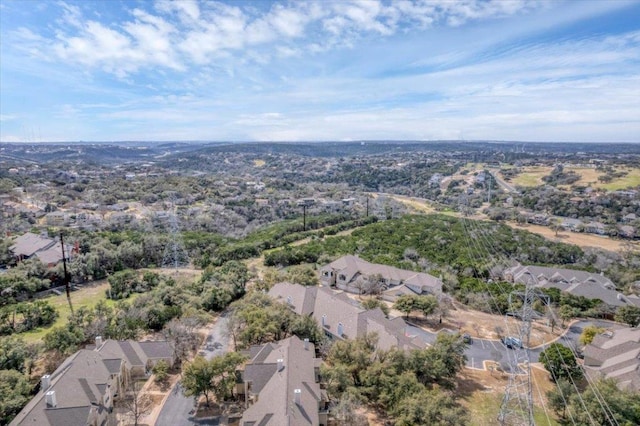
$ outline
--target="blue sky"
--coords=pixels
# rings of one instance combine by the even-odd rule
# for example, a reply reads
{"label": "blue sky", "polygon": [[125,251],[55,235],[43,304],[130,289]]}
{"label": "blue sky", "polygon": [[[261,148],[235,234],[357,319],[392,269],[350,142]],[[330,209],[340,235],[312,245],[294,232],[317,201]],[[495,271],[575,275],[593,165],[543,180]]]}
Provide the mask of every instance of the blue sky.
{"label": "blue sky", "polygon": [[154,140],[262,141],[371,140],[439,140],[443,139],[539,141],[640,142],[640,3],[620,0],[596,1],[372,0],[278,1],[140,1],[134,0],[70,1],[0,0],[0,142]]}

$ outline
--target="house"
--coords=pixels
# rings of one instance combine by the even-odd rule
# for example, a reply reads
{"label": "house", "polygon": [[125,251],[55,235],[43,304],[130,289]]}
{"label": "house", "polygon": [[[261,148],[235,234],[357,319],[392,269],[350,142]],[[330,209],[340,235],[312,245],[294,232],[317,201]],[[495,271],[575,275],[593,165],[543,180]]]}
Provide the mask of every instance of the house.
{"label": "house", "polygon": [[281,341],[252,347],[249,352],[250,360],[239,373],[237,393],[244,400],[247,407],[240,421],[240,426],[255,426],[260,425],[319,426],[328,424],[328,400],[325,391],[321,390],[319,368],[321,360],[315,357],[315,346],[306,339],[302,342],[296,335]]}
{"label": "house", "polygon": [[425,273],[404,270],[390,266],[371,263],[351,254],[340,258],[326,265],[320,269],[320,280],[323,285],[334,286],[342,290],[354,293],[372,293],[381,292],[385,300],[394,301],[397,293],[405,294],[407,289],[414,294],[438,294],[442,292],[442,280]]}
{"label": "house", "polygon": [[344,292],[336,292],[326,287],[307,287],[296,284],[284,283],[278,283],[269,291],[269,295],[281,303],[286,303],[292,311],[299,315],[305,315],[313,317],[320,326],[327,337],[333,340],[353,339],[364,336],[368,333],[375,332],[378,336],[378,348],[385,350],[395,347],[406,349],[413,349],[424,348],[425,344],[420,340],[407,337],[406,324],[402,318],[387,319],[383,312],[378,308],[371,310],[364,310],[357,301],[350,299]]}
{"label": "house", "polygon": [[31,233],[26,233],[14,239],[14,243],[10,248],[16,260],[20,261],[35,257],[39,258],[44,264],[50,267],[54,266],[63,259],[61,244],[55,240],[45,235],[39,235]]}
{"label": "house", "polygon": [[173,360],[171,346],[166,342],[146,342],[103,340],[97,336],[95,348],[83,349],[68,357],[51,375],[46,375],[41,378],[40,390],[12,421],[9,426],[83,426],[88,425],[92,426],[117,425],[113,408],[114,402],[125,390],[130,377],[145,374],[145,368],[162,359],[172,366]]}
{"label": "house", "polygon": [[591,233],[599,235],[606,235],[606,228],[604,224],[600,222],[594,221],[587,223],[584,228],[585,233]]}
{"label": "house", "polygon": [[579,232],[582,226],[583,226],[583,222],[581,220],[572,218],[561,217],[560,219],[559,217],[559,223],[563,230],[566,230],[574,232]]}
{"label": "house", "polygon": [[601,274],[596,274],[585,271],[548,267],[518,265],[504,270],[504,278],[508,281],[514,283],[527,284],[531,284],[535,287],[542,288],[556,288],[560,290],[576,296],[581,296],[591,299],[598,299],[610,306],[623,306],[633,304],[627,297],[616,291],[616,286],[611,280]]}
{"label": "house", "polygon": [[624,328],[603,333],[595,336],[591,344],[587,345],[584,350],[584,366],[587,373],[593,377],[602,377],[615,380],[620,388],[640,392],[640,328]]}
{"label": "house", "polygon": [[634,213],[630,213],[622,217],[622,221],[626,223],[632,222],[636,220],[637,218],[637,217]]}

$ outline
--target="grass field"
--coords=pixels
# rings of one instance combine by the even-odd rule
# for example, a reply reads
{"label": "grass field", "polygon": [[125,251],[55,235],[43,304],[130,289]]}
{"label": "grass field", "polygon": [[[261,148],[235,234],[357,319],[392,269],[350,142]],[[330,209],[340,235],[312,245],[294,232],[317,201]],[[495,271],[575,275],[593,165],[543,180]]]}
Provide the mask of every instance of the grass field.
{"label": "grass field", "polygon": [[603,188],[610,191],[620,190],[630,188],[635,188],[640,187],[640,168],[635,168],[631,169],[623,169],[629,173],[625,176],[608,183],[598,183],[595,187]]}
{"label": "grass field", "polygon": [[[500,409],[502,400],[507,383],[507,376],[496,372],[492,373],[486,371],[463,369],[458,382],[457,394],[461,396],[460,402],[470,411],[470,425],[481,426],[497,424],[497,419]],[[546,405],[546,392],[555,386],[548,378],[548,372],[537,368],[532,368],[533,385],[534,419],[536,425],[560,426],[553,414]]]}
{"label": "grass field", "polygon": [[[43,336],[49,332],[52,327],[64,325],[67,321],[70,315],[70,310],[65,293],[59,296],[54,296],[44,299],[56,308],[59,314],[57,319],[52,326],[45,328],[38,328],[19,335],[29,342],[33,342],[42,339]],[[106,300],[106,290],[110,287],[106,280],[101,280],[90,286],[82,288],[71,293],[71,299],[74,310],[82,306],[89,307],[94,307],[100,300]],[[115,301],[107,300],[107,304],[114,304]]]}
{"label": "grass field", "polygon": [[[604,175],[604,173],[593,168],[585,167],[567,167],[566,170],[576,172],[581,178],[572,185],[564,185],[558,187],[567,190],[572,186],[590,186],[594,188],[600,188],[611,191],[640,187],[640,168],[627,168],[619,169],[626,171],[627,175],[621,178],[615,179],[611,182],[603,183],[598,180],[599,177]],[[550,174],[553,169],[550,167],[535,166],[537,167],[524,167],[519,175],[510,180],[512,184],[527,187],[535,187],[543,184],[542,178]]]}
{"label": "grass field", "polygon": [[552,167],[526,167],[515,177],[511,179],[510,183],[514,185],[526,187],[533,187],[538,186],[543,184],[542,178],[550,174],[553,169]]}

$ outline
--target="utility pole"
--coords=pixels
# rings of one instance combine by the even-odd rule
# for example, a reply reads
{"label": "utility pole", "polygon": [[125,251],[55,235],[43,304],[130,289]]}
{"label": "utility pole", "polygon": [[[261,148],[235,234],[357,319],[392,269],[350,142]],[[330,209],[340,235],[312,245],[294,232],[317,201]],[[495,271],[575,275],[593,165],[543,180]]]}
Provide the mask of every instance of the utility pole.
{"label": "utility pole", "polygon": [[367,195],[366,202],[366,216],[368,219],[369,215],[369,198]]}
{"label": "utility pole", "polygon": [[306,208],[307,206],[305,202],[302,206],[303,208],[303,231],[306,231]]}
{"label": "utility pole", "polygon": [[63,235],[60,231],[60,240],[62,253],[63,259],[62,257],[63,262],[64,278],[65,287],[67,299],[70,309],[72,316],[74,312],[70,296],[70,278],[69,274],[67,270],[67,258],[64,246]]}

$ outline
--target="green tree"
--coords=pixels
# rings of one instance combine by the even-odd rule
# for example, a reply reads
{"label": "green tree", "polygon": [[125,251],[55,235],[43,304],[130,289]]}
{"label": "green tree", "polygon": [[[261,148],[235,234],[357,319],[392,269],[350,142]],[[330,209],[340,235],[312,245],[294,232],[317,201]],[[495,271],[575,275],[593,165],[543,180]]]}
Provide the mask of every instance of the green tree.
{"label": "green tree", "polygon": [[387,304],[384,302],[378,299],[374,298],[368,298],[361,302],[362,306],[367,310],[375,309],[376,308],[380,308],[384,314],[384,315],[388,317],[390,310]]}
{"label": "green tree", "polygon": [[182,383],[185,395],[198,397],[204,394],[206,401],[208,407],[210,403],[210,395],[214,395],[220,404],[227,398],[232,395],[233,388],[235,383],[235,369],[246,359],[237,352],[231,352],[214,358],[208,361],[201,356],[197,356],[192,362],[187,364],[183,369],[183,374]]}
{"label": "green tree", "polygon": [[595,325],[590,325],[585,327],[579,337],[579,342],[584,346],[585,346],[591,343],[596,335],[603,333],[605,330],[604,328],[593,326]]}
{"label": "green tree", "polygon": [[615,315],[615,321],[622,322],[627,324],[631,327],[636,327],[640,325],[640,307],[630,305],[626,305],[618,308]]}
{"label": "green tree", "polygon": [[393,308],[401,312],[405,313],[405,317],[408,319],[410,313],[416,310],[416,296],[412,295],[402,295],[394,302]]}
{"label": "green tree", "polygon": [[205,396],[207,408],[209,405],[209,397],[213,389],[213,384],[214,372],[210,363],[203,356],[197,356],[193,361],[185,365],[182,372],[182,383],[183,391],[186,396],[193,396],[197,398],[203,395]]}
{"label": "green tree", "polygon": [[158,383],[165,383],[168,377],[168,373],[169,367],[166,361],[160,360],[153,365],[152,371],[155,376],[155,381]]}
{"label": "green tree", "polygon": [[46,350],[54,350],[60,352],[61,354],[68,355],[76,351],[81,343],[85,342],[85,336],[83,330],[79,327],[69,322],[67,325],[53,328],[50,332],[45,335],[43,339]]}
{"label": "green tree", "polygon": [[289,268],[287,274],[287,280],[293,283],[300,284],[304,286],[315,286],[319,285],[319,280],[317,272],[312,268],[308,266],[296,266]]}
{"label": "green tree", "polygon": [[577,364],[576,358],[571,350],[565,346],[559,343],[553,343],[540,353],[539,360],[551,374],[551,380],[556,381],[562,378],[577,380],[583,376]]}
{"label": "green tree", "polygon": [[26,376],[15,370],[0,370],[0,424],[8,424],[19,412],[27,403],[30,400],[32,388]]}
{"label": "green tree", "polygon": [[580,315],[580,310],[569,305],[563,305],[559,307],[558,313],[559,315],[562,320],[562,326],[564,326],[565,322],[570,320]]}
{"label": "green tree", "polygon": [[410,395],[405,398],[396,405],[392,411],[392,413],[396,420],[395,425],[400,426],[427,425],[442,426],[463,426],[469,424],[469,420],[467,412],[450,394],[437,389],[431,390],[426,390]]}
{"label": "green tree", "polygon": [[28,350],[27,345],[23,339],[11,336],[9,337],[0,338],[0,370],[16,370],[20,372],[24,371],[26,358],[27,360]]}

